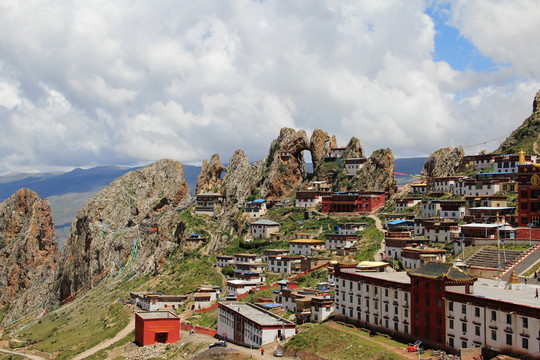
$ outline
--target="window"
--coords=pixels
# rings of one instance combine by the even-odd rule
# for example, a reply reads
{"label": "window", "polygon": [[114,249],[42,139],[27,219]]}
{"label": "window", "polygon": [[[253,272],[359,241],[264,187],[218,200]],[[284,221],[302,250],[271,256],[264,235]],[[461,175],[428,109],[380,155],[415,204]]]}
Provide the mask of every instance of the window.
{"label": "window", "polygon": [[449,337],[449,345],[450,347],[454,347],[454,339],[453,337]]}
{"label": "window", "polygon": [[466,306],[464,303],[462,306],[462,312],[461,310],[462,314],[466,314],[467,310],[466,312]]}
{"label": "window", "polygon": [[454,321],[455,320],[451,319],[449,321],[449,329],[454,329]]}
{"label": "window", "polygon": [[404,325],[404,331],[406,335],[408,332],[408,325]]}
{"label": "window", "polygon": [[437,308],[441,308],[442,307],[442,303],[441,299],[437,299]]}
{"label": "window", "polygon": [[428,296],[425,297],[425,302],[426,306],[429,306],[430,304],[430,297]]}
{"label": "window", "polygon": [[491,321],[495,321],[497,320],[496,311],[493,311],[492,309],[491,314]]}
{"label": "window", "polygon": [[408,317],[408,310],[406,307],[404,310],[404,316],[407,317]]}
{"label": "window", "polygon": [[419,313],[417,310],[415,313],[415,320],[419,320]]}
{"label": "window", "polygon": [[357,288],[359,292],[361,289],[361,283],[357,283]]}
{"label": "window", "polygon": [[462,332],[465,333],[467,332],[467,323],[463,322],[462,325]]}
{"label": "window", "polygon": [[480,317],[480,309],[479,307],[475,307],[475,317]]}
{"label": "window", "polygon": [[425,284],[425,288],[427,289],[431,288],[430,287],[429,281],[426,281]]}
{"label": "window", "polygon": [[384,309],[385,312],[388,312],[388,304],[385,304]]}
{"label": "window", "polygon": [[442,289],[441,283],[437,283],[437,291],[441,291]]}
{"label": "window", "polygon": [[510,314],[506,314],[506,323],[508,324],[512,324],[512,315]]}
{"label": "window", "polygon": [[475,326],[475,334],[476,336],[480,336],[480,326]]}
{"label": "window", "polygon": [[398,292],[396,289],[394,292],[394,299],[397,299],[398,297]]}
{"label": "window", "polygon": [[397,315],[398,313],[398,308],[396,305],[394,308],[394,314]]}
{"label": "window", "polygon": [[389,289],[385,288],[384,294],[387,298],[388,294],[388,290]]}
{"label": "window", "polygon": [[378,304],[377,300],[374,304],[374,309],[377,310],[378,308]]}
{"label": "window", "polygon": [[491,330],[491,338],[494,342],[495,341],[497,340],[497,334],[496,330]]}
{"label": "window", "polygon": [[449,304],[449,311],[453,311],[454,310],[454,306],[452,305],[454,305],[453,301],[450,301]]}
{"label": "window", "polygon": [[524,317],[522,318],[523,324],[523,328],[528,328],[528,318]]}
{"label": "window", "polygon": [[529,348],[528,339],[524,337],[522,337],[522,347],[523,349],[527,349]]}
{"label": "window", "polygon": [[404,293],[404,299],[407,303],[408,299],[408,293]]}
{"label": "window", "polygon": [[438,326],[442,326],[442,317],[438,316],[440,317],[437,317],[437,324]]}
{"label": "window", "polygon": [[512,335],[510,334],[506,334],[506,345],[510,345],[511,347],[512,343]]}
{"label": "window", "polygon": [[467,348],[467,341],[462,341],[462,348]]}

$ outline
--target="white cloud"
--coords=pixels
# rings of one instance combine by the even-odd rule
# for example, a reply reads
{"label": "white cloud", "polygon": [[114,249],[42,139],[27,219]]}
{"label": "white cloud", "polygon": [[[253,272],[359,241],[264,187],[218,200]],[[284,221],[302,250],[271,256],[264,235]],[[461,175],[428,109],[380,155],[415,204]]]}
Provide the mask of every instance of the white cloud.
{"label": "white cloud", "polygon": [[358,137],[368,153],[380,147],[390,147],[396,155],[425,155],[440,147],[474,143],[510,132],[529,114],[531,100],[540,84],[532,79],[538,74],[534,60],[540,57],[534,43],[539,32],[535,2],[452,2],[452,22],[483,54],[508,65],[492,73],[454,71],[446,62],[433,62],[435,27],[432,19],[425,14],[426,1],[391,1],[263,2],[243,0],[224,2],[182,2],[78,1],[69,3],[35,0],[23,1],[7,0],[0,3],[0,53],[2,76],[0,80],[0,172],[37,168],[107,164],[133,165],[168,157],[196,164],[217,151],[225,161],[237,149],[244,149],[252,161],[262,158],[282,126],[311,131],[317,127],[336,135],[342,144],[352,136]]}

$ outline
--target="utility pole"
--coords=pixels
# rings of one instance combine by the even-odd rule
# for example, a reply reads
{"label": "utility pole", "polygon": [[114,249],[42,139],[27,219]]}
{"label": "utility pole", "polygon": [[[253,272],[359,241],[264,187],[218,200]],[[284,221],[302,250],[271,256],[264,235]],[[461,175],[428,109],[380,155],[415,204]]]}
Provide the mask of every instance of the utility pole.
{"label": "utility pole", "polygon": [[533,223],[529,223],[528,225],[529,229],[529,237],[530,247],[532,247],[532,228],[534,225]]}

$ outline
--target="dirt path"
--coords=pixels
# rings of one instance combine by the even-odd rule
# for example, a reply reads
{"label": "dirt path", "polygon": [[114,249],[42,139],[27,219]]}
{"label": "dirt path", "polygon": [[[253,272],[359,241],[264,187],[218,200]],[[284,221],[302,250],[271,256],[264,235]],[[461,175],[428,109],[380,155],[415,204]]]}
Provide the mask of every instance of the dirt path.
{"label": "dirt path", "polygon": [[39,356],[16,352],[4,349],[0,349],[0,353],[23,356],[23,357],[34,360],[45,360],[45,359]]}
{"label": "dirt path", "polygon": [[328,322],[327,325],[337,330],[344,331],[349,333],[353,335],[361,337],[366,340],[374,343],[404,358],[414,360],[418,360],[418,353],[410,353],[387,344],[376,340],[373,338],[365,336],[362,334],[360,334],[358,330],[347,327],[348,326],[343,326],[333,322]]}
{"label": "dirt path", "polygon": [[73,360],[78,360],[83,359],[92,355],[110,346],[128,335],[134,329],[135,323],[135,319],[133,315],[132,315],[131,319],[128,325],[123,329],[116,334],[112,339],[106,340],[78,355],[73,358]]}
{"label": "dirt path", "polygon": [[[374,256],[374,260],[376,261],[380,261],[384,258],[385,250],[384,241],[380,241],[380,248]],[[369,215],[368,217],[374,220],[375,222],[376,228],[380,231],[384,233],[384,228],[381,221],[380,220],[376,215]]]}
{"label": "dirt path", "polygon": [[535,154],[540,155],[539,151],[538,150],[538,143],[540,140],[540,132],[538,135],[537,141],[533,142],[533,150]]}

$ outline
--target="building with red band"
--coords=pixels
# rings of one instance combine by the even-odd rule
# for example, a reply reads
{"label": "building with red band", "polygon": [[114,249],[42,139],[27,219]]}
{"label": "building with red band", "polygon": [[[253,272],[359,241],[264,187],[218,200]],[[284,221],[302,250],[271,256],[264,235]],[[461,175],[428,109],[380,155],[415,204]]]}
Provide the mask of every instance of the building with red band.
{"label": "building with red band", "polygon": [[142,346],[150,345],[158,343],[174,343],[180,340],[180,319],[172,313],[168,311],[162,311],[158,312],[140,312],[135,314],[135,342]]}

